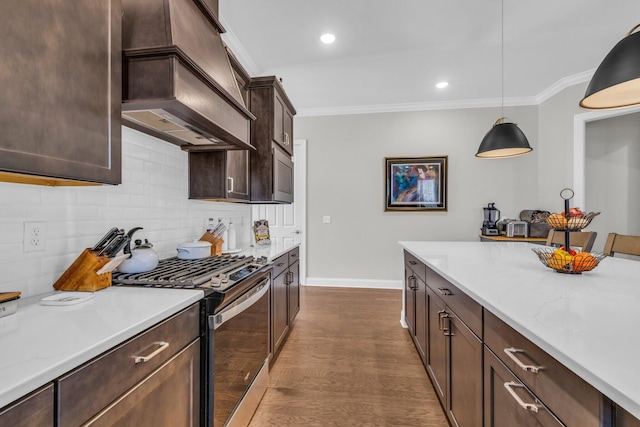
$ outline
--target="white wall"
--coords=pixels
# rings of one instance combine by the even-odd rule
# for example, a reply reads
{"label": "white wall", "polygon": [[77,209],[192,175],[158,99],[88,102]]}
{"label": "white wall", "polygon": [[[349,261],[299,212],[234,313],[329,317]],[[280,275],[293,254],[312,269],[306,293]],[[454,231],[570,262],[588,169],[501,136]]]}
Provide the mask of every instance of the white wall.
{"label": "white wall", "polygon": [[574,115],[586,112],[579,108],[579,102],[584,95],[587,83],[582,83],[567,88],[542,103],[538,107],[538,136],[539,140],[538,161],[538,173],[537,186],[539,208],[553,212],[560,212],[563,208],[563,201],[560,197],[560,193],[563,188],[573,188],[573,125]]}
{"label": "white wall", "polygon": [[[515,218],[522,209],[537,209],[538,135],[537,106],[510,108],[504,113],[517,122],[528,138],[534,150],[531,154],[515,158],[496,160],[479,159],[474,156],[482,138],[501,114],[500,109],[495,108],[296,118],[296,137],[308,139],[307,226],[308,283],[333,281],[337,283],[342,279],[382,280],[399,283],[402,278],[402,252],[397,242],[401,240],[444,240],[477,241],[483,217],[483,207],[493,201],[505,217]],[[384,158],[403,156],[434,156],[448,155],[448,212],[384,212]],[[322,224],[323,215],[332,215],[332,224]]]}
{"label": "white wall", "polygon": [[[0,292],[19,291],[28,296],[53,290],[52,285],[83,249],[92,245],[110,228],[116,226],[127,230],[138,225],[145,228],[136,233],[135,238],[149,238],[162,258],[175,255],[176,244],[200,237],[205,228],[207,218],[233,218],[238,229],[242,230],[250,217],[249,205],[188,200],[188,155],[179,147],[123,127],[123,168],[122,185],[90,187],[46,187],[22,184],[0,183]],[[46,225],[46,251],[23,253],[23,225],[24,221],[44,221]]]}
{"label": "white wall", "polygon": [[608,233],[613,232],[624,234],[640,235],[640,223],[639,219],[640,205],[640,113],[626,115],[586,123],[585,152],[585,183],[586,191],[585,202],[588,210],[603,212],[594,219],[589,229],[598,233],[594,249],[602,252]]}

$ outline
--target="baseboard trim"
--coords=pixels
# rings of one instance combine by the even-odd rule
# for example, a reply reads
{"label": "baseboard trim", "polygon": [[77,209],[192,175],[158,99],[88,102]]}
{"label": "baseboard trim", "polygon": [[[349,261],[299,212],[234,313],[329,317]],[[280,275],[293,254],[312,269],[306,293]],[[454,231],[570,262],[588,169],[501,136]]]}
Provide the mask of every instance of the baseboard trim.
{"label": "baseboard trim", "polygon": [[388,280],[366,279],[329,278],[320,278],[308,277],[305,282],[304,286],[333,287],[365,288],[378,289],[403,289],[403,282],[400,280]]}

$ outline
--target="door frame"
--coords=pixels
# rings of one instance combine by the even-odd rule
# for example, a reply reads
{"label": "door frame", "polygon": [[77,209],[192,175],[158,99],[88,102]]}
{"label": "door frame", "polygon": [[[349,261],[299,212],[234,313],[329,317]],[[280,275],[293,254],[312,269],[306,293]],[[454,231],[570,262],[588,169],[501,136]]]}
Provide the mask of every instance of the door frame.
{"label": "door frame", "polygon": [[582,206],[587,212],[586,193],[585,183],[586,179],[585,173],[586,151],[586,125],[588,122],[610,118],[640,112],[640,107],[631,107],[623,109],[600,111],[595,111],[577,114],[574,115],[574,119],[573,162],[573,183],[574,197],[573,202],[574,206]]}
{"label": "door frame", "polygon": [[307,139],[294,139],[294,205],[296,212],[296,217],[300,231],[300,255],[299,259],[300,265],[300,273],[299,277],[301,285],[306,285],[307,277],[307,259],[306,254],[307,242],[306,233],[307,197],[306,193],[307,187]]}

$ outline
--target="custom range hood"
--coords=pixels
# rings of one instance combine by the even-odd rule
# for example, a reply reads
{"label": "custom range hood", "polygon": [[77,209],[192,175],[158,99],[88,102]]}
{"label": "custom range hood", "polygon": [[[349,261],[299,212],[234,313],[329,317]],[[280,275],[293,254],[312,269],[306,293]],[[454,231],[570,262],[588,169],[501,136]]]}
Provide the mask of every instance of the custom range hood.
{"label": "custom range hood", "polygon": [[178,145],[189,151],[198,151],[240,149],[255,149],[250,144],[250,124],[255,118],[245,106],[220,33],[225,31],[217,19],[217,0],[122,0],[123,88],[122,118],[125,125]]}

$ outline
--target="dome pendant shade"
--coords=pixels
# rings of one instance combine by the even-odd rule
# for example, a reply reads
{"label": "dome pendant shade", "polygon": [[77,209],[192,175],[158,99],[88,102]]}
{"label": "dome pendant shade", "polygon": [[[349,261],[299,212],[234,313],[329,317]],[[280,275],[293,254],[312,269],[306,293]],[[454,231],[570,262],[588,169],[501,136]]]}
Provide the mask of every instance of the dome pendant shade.
{"label": "dome pendant shade", "polygon": [[505,123],[503,118],[499,118],[490,131],[484,137],[479,147],[476,157],[485,158],[500,158],[513,157],[525,154],[532,151],[528,141],[524,134],[515,123]]}
{"label": "dome pendant shade", "polygon": [[604,59],[597,69],[589,84],[584,97],[580,102],[581,108],[593,110],[623,108],[640,104],[640,32],[631,34],[640,24],[630,31],[627,36],[618,42]]}

